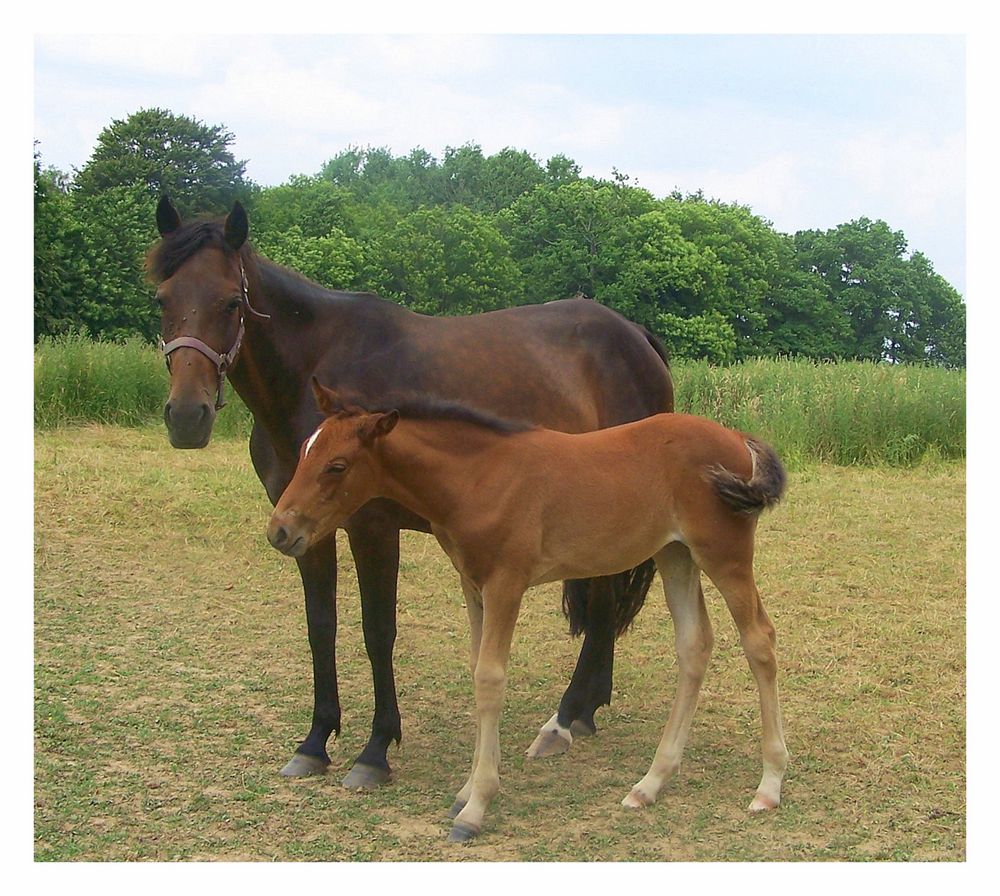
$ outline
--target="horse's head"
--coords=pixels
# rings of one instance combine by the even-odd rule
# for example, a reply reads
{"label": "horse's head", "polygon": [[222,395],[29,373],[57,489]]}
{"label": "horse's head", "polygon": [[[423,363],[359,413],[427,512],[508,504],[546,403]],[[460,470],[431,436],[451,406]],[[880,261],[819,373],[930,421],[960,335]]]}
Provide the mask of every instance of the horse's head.
{"label": "horse's head", "polygon": [[344,405],[335,393],[323,387],[313,377],[312,384],[318,406],[327,417],[312,436],[303,443],[294,476],[275,506],[267,531],[268,539],[275,548],[290,556],[300,556],[321,540],[330,535],[367,501],[379,495],[380,476],[378,462],[373,448],[378,440],[388,434],[398,422],[399,412],[370,413],[360,408]]}
{"label": "horse's head", "polygon": [[169,199],[163,196],[156,211],[157,226],[162,239],[150,252],[146,263],[151,278],[157,283],[156,298],[162,310],[161,343],[170,372],[170,393],[163,413],[171,444],[177,448],[202,448],[209,442],[217,410],[224,404],[223,395],[225,373],[235,360],[242,340],[244,308],[248,306],[247,283],[242,250],[248,234],[248,216],[238,202],[224,221],[199,220],[185,225]]}

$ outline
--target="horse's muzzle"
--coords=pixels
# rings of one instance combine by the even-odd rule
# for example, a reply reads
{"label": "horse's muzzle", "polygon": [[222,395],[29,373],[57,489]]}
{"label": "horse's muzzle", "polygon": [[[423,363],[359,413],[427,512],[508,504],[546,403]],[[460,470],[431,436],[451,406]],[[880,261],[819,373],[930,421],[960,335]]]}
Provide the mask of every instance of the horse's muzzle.
{"label": "horse's muzzle", "polygon": [[168,401],[164,409],[164,420],[168,431],[169,441],[174,448],[187,449],[196,449],[203,448],[209,443],[212,433],[216,412],[210,404],[203,402],[187,403]]}

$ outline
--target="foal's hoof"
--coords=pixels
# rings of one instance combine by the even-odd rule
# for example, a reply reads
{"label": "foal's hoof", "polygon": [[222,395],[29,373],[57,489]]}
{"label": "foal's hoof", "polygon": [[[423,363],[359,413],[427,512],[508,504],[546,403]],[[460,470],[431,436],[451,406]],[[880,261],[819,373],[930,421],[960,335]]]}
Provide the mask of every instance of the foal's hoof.
{"label": "foal's hoof", "polygon": [[347,789],[356,791],[360,790],[372,792],[390,781],[390,773],[388,769],[357,763],[349,771],[342,782],[342,786]]}
{"label": "foal's hoof", "polygon": [[464,809],[467,803],[466,801],[457,798],[447,813],[447,818],[454,819]]}
{"label": "foal's hoof", "polygon": [[779,801],[769,796],[758,793],[755,796],[748,809],[752,813],[756,813],[775,809],[779,806]]}
{"label": "foal's hoof", "polygon": [[634,788],[622,801],[622,806],[626,808],[635,809],[641,809],[651,805],[654,801],[641,791]]}
{"label": "foal's hoof", "polygon": [[449,834],[448,838],[448,842],[463,843],[469,841],[478,835],[480,831],[479,827],[459,821],[455,821]]}
{"label": "foal's hoof", "polygon": [[281,770],[280,775],[287,777],[302,777],[325,774],[329,766],[329,761],[315,756],[296,752],[291,759]]}

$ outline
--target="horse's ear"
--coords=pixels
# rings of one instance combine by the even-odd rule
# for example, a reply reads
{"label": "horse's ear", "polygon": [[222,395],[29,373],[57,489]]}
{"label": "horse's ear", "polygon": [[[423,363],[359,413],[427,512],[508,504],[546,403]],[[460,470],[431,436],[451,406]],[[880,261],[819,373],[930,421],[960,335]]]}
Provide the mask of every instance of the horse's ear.
{"label": "horse's ear", "polygon": [[400,418],[398,410],[393,410],[377,415],[366,423],[365,434],[367,438],[372,440],[386,436],[390,432],[394,429]]}
{"label": "horse's ear", "polygon": [[181,227],[181,219],[179,214],[167,195],[163,195],[160,200],[156,212],[156,220],[158,231],[162,237],[173,233]]}
{"label": "horse's ear", "polygon": [[322,413],[327,417],[332,416],[342,410],[342,405],[336,393],[320,384],[317,378],[313,376],[310,381],[317,406]]}
{"label": "horse's ear", "polygon": [[234,250],[239,250],[247,239],[249,231],[249,224],[247,214],[241,203],[236,200],[232,210],[225,220],[224,231],[225,242]]}

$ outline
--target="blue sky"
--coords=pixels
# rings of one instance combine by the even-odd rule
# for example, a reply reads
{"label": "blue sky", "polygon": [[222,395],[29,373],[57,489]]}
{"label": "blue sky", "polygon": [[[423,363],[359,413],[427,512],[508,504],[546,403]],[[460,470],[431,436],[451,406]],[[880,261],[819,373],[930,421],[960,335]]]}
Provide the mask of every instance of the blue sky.
{"label": "blue sky", "polygon": [[911,251],[921,251],[959,292],[965,292],[965,41],[961,35],[471,35],[168,35],[38,35],[34,42],[34,133],[44,162],[66,170],[85,164],[101,128],[144,107],[158,106],[228,128],[235,135],[234,154],[247,162],[247,176],[266,186],[318,171],[325,160],[350,145],[388,146],[398,154],[420,146],[440,158],[446,147],[475,142],[489,154],[509,145],[528,151],[542,161],[559,152],[579,162],[585,174],[609,177],[614,167],[657,195],[701,189],[710,196],[747,205],[784,232],[833,226],[863,216],[882,219],[906,234]]}

